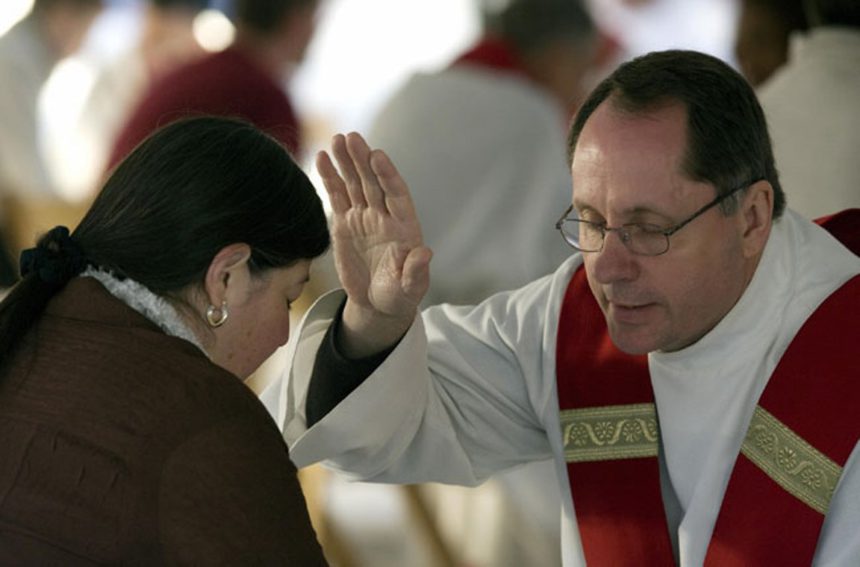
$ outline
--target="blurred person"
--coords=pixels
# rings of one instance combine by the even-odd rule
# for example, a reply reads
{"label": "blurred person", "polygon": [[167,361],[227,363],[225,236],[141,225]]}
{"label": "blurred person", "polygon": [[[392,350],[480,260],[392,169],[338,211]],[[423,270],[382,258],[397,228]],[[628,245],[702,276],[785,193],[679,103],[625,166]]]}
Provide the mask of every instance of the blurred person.
{"label": "blurred person", "polygon": [[138,146],[114,171],[75,231],[56,226],[21,256],[23,278],[0,305],[0,542],[0,565],[70,564],[325,565],[286,446],[266,409],[242,381],[277,347],[288,341],[290,308],[308,279],[309,264],[330,245],[325,214],[313,185],[278,142],[247,123],[221,118],[197,118],[168,125]]}
{"label": "blurred person", "polygon": [[860,207],[860,162],[857,158],[857,149],[860,144],[860,3],[855,0],[809,0],[807,4],[810,29],[807,34],[793,35],[789,61],[760,87],[758,93],[770,125],[774,151],[787,197],[793,208],[809,218],[815,218],[843,208]]}
{"label": "blurred person", "polygon": [[736,57],[742,73],[753,86],[757,87],[769,78],[777,68],[781,67],[788,59],[790,36],[796,32],[806,32],[808,26],[804,4],[806,0],[741,0],[734,48]]}
{"label": "blurred person", "polygon": [[[75,157],[84,155],[90,162],[73,181],[69,191],[79,194],[90,192],[97,186],[99,177],[104,171],[109,152],[117,134],[149,85],[175,68],[201,57],[206,53],[196,40],[193,33],[193,20],[207,5],[207,0],[144,0],[139,38],[128,50],[113,59],[100,69],[77,121]],[[80,151],[81,143],[86,147],[86,151]]]}
{"label": "blurred person", "polygon": [[234,0],[236,34],[234,43],[226,49],[181,66],[152,83],[117,134],[108,161],[108,167],[113,166],[143,138],[155,129],[183,116],[205,114],[239,117],[248,120],[282,142],[295,157],[300,157],[302,152],[301,127],[284,86],[284,80],[302,60],[315,28],[317,0]]}
{"label": "blurred person", "polygon": [[280,420],[298,466],[321,460],[357,480],[410,483],[432,481],[476,485],[497,471],[543,458],[554,458],[561,486],[562,553],[564,566],[601,565],[776,565],[857,566],[860,554],[860,422],[855,415],[860,398],[856,358],[860,301],[860,211],[846,211],[818,225],[785,207],[763,112],[748,81],[720,59],[697,52],[672,50],[647,54],[623,64],[591,92],[572,124],[568,140],[573,187],[571,204],[548,219],[575,252],[553,273],[514,291],[495,294],[477,306],[434,305],[418,313],[429,284],[431,251],[425,245],[407,185],[383,150],[372,150],[357,133],[333,138],[332,149],[338,169],[324,151],[316,161],[332,203],[332,244],[344,290],[324,296],[308,311],[298,333],[291,372],[285,376]]}
{"label": "blurred person", "polygon": [[[553,270],[569,253],[551,229],[541,228],[538,222],[564,205],[571,179],[563,150],[565,130],[570,114],[584,94],[584,81],[594,62],[598,34],[587,11],[577,2],[566,0],[516,0],[502,11],[487,18],[485,35],[449,67],[436,73],[415,75],[385,103],[369,130],[368,139],[375,146],[386,147],[413,189],[426,241],[434,251],[434,278],[425,300],[427,304],[443,302],[472,303],[493,292],[514,288]],[[494,242],[494,247],[483,247],[481,242]]]}
{"label": "blurred person", "polygon": [[40,141],[37,104],[41,90],[58,61],[77,51],[92,23],[103,7],[103,0],[35,0],[29,14],[0,38],[0,77],[3,87],[0,91],[0,288],[10,285],[18,278],[9,252],[12,248],[5,211],[7,199],[52,198],[56,196],[56,189],[46,165]]}
{"label": "blurred person", "polygon": [[[563,150],[566,123],[586,91],[586,82],[595,64],[600,35],[586,9],[574,0],[516,0],[497,12],[485,14],[484,35],[448,67],[438,72],[414,74],[384,105],[370,127],[369,141],[386,148],[411,186],[427,244],[434,250],[434,277],[424,303],[475,303],[495,292],[512,289],[554,270],[570,252],[551,230],[538,222],[562,208],[569,192],[570,176]],[[554,505],[559,499],[553,463],[548,461],[503,473],[478,490],[495,492],[507,512],[486,521],[479,531],[492,534],[495,543],[484,546],[468,529],[452,534],[467,554],[490,555],[490,565],[556,565],[559,560],[558,513]],[[483,495],[445,487],[429,487],[428,496],[442,503],[454,493],[466,501],[480,506]],[[438,505],[443,520],[450,507]]]}
{"label": "blurred person", "polygon": [[607,75],[620,64],[632,57],[652,51],[682,47],[710,54],[727,61],[733,60],[733,47],[734,31],[737,26],[738,0],[585,0],[596,20],[604,30],[618,42],[617,53],[600,78]]}
{"label": "blurred person", "polygon": [[0,188],[7,194],[52,196],[56,193],[44,163],[38,139],[37,106],[40,91],[57,62],[77,51],[93,21],[103,7],[103,0],[35,0],[32,12],[0,38],[0,74],[4,87],[0,93]]}

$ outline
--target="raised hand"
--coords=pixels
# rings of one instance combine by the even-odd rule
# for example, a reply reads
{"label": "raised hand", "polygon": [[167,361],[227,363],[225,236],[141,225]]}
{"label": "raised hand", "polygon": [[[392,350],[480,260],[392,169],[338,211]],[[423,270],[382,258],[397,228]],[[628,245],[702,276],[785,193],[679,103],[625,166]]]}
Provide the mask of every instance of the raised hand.
{"label": "raised hand", "polygon": [[317,166],[332,204],[332,235],[336,268],[348,298],[344,314],[340,343],[348,356],[364,356],[382,350],[397,341],[412,323],[418,306],[429,285],[429,263],[432,253],[423,245],[420,226],[406,184],[383,151],[371,150],[360,134],[352,133],[346,136],[336,135],[332,142],[332,151],[340,171],[336,169],[327,153],[321,151],[317,157]]}

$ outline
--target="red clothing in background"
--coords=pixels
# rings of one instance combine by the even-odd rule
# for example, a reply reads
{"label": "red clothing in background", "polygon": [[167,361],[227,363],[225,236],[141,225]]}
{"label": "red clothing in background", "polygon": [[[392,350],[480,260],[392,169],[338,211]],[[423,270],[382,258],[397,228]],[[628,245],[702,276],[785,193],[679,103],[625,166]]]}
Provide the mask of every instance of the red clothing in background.
{"label": "red clothing in background", "polygon": [[113,146],[107,168],[112,168],[128,154],[136,145],[157,128],[184,116],[206,114],[243,118],[251,122],[283,143],[295,157],[301,152],[299,124],[293,108],[283,88],[238,49],[231,48],[210,55],[174,70],[151,85],[121,130]]}

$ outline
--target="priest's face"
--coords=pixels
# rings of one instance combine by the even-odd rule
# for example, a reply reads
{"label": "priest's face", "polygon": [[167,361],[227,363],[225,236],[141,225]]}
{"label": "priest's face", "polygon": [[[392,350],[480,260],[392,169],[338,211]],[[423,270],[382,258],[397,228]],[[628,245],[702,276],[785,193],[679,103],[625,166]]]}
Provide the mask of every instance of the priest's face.
{"label": "priest's face", "polygon": [[[584,253],[584,263],[590,287],[605,316],[612,341],[622,350],[631,354],[678,350],[693,344],[715,327],[741,296],[753,271],[744,251],[742,213],[725,216],[718,207],[713,207],[671,236],[668,251],[656,256],[637,255],[627,248],[617,232],[607,232],[601,252]],[[573,158],[574,207],[582,219],[614,227],[638,222],[670,229],[716,198],[716,190],[711,184],[689,180],[682,172],[681,166],[686,144],[686,111],[680,104],[672,105],[644,114],[634,115],[617,110],[610,101],[604,101],[589,118],[579,138]]]}

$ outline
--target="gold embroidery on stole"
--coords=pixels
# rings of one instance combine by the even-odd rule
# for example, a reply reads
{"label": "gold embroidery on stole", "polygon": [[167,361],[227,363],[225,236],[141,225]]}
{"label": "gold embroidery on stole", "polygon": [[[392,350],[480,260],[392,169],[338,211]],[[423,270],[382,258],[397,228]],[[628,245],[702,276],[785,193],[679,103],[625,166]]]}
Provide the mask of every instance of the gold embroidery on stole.
{"label": "gold embroidery on stole", "polygon": [[741,451],[745,456],[785,490],[821,514],[826,514],[834,490],[841,474],[842,468],[791,430],[771,414],[757,405]]}
{"label": "gold embroidery on stole", "polygon": [[658,456],[658,426],[655,405],[649,403],[562,410],[559,414],[566,462],[584,462],[649,457]]}

